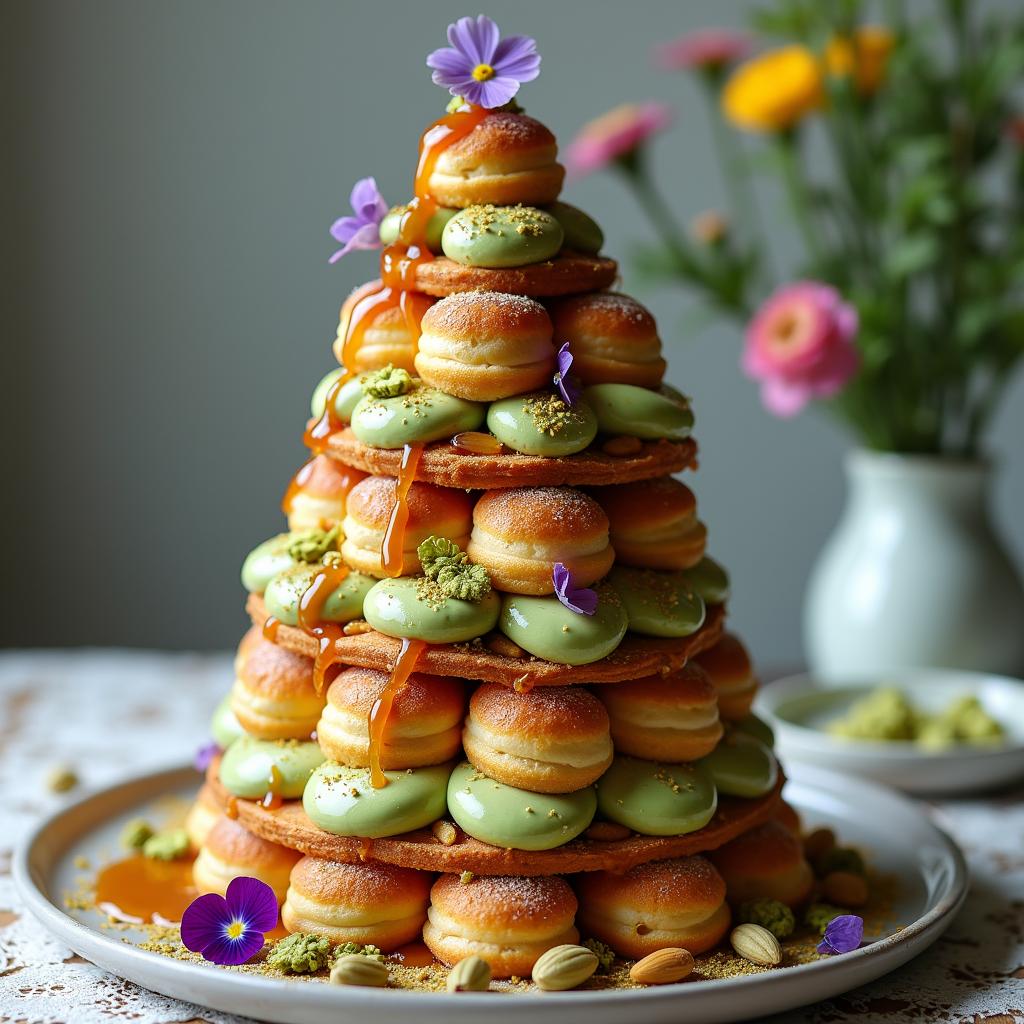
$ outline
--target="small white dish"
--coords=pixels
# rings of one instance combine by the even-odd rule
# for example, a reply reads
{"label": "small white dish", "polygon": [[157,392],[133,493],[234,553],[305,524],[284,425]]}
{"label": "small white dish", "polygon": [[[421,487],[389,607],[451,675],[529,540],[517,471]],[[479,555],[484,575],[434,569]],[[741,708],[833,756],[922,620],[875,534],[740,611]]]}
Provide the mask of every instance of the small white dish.
{"label": "small white dish", "polygon": [[679,1020],[715,1024],[755,1018],[816,1003],[881,977],[930,947],[949,925],[967,893],[967,870],[961,852],[920,807],[900,795],[857,779],[809,768],[797,768],[786,784],[785,795],[809,827],[830,826],[847,843],[865,850],[876,870],[900,879],[892,907],[892,922],[865,936],[865,944],[855,952],[759,974],[711,981],[694,981],[639,990],[579,991],[501,996],[490,993],[429,993],[336,986],[242,973],[168,958],[134,945],[144,935],[103,929],[104,917],[95,910],[65,908],[61,895],[74,889],[81,856],[98,865],[117,853],[119,833],[129,818],[148,814],[169,797],[193,798],[199,779],[190,767],[136,777],[82,799],[40,823],[14,855],[13,878],[28,909],[61,941],[95,964],[157,992],[211,1008],[283,1024],[455,1024],[559,1024],[585,1020],[590,1024],[678,1024]]}
{"label": "small white dish", "polygon": [[[964,793],[989,789],[1024,778],[1024,681],[998,675],[954,670],[898,670],[870,679],[855,679],[823,688],[808,674],[787,677],[763,687],[753,710],[773,728],[781,763],[817,766],[882,782],[910,793]],[[992,746],[959,745],[932,752],[911,742],[853,740],[831,735],[825,730],[829,721],[846,713],[854,702],[881,685],[899,688],[913,704],[928,712],[937,712],[965,693],[976,696],[986,711],[1000,722],[1006,733],[1004,741]]]}

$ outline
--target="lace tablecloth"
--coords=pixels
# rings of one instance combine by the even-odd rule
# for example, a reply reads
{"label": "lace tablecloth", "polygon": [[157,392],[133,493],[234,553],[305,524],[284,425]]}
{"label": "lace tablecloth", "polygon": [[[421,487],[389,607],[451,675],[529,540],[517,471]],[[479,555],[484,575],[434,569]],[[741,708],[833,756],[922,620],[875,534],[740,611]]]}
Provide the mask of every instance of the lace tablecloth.
{"label": "lace tablecloth", "polygon": [[[98,1024],[121,1020],[144,1024],[200,1020],[218,1024],[240,1024],[243,1019],[162,997],[100,970],[55,941],[21,907],[10,876],[11,851],[36,820],[75,797],[75,790],[61,797],[48,792],[45,778],[56,764],[67,764],[78,773],[81,788],[104,786],[130,774],[187,760],[202,737],[211,711],[230,683],[230,659],[226,656],[172,655],[119,651],[0,654],[0,920],[0,1022]],[[963,846],[974,878],[966,906],[943,939],[912,963],[874,984],[785,1017],[799,1024],[832,1024],[845,1021],[1024,1023],[1024,785],[981,799],[938,802],[933,808],[940,822]]]}

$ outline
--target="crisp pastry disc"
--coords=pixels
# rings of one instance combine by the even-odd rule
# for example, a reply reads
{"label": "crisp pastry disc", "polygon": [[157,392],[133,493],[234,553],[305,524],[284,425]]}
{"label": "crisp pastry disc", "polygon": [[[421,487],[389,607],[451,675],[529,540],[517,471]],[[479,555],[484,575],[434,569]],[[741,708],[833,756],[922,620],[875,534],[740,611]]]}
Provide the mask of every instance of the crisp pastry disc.
{"label": "crisp pastry disc", "polygon": [[219,757],[207,769],[207,783],[220,806],[237,813],[237,821],[258,837],[317,857],[350,863],[375,860],[404,867],[437,872],[471,871],[483,875],[554,875],[596,870],[624,871],[639,864],[712,850],[772,818],[778,809],[784,778],[781,771],[774,790],[755,800],[720,796],[716,814],[703,829],[677,837],[654,837],[633,833],[626,839],[605,841],[581,837],[553,850],[523,851],[491,846],[466,835],[456,825],[457,840],[450,847],[443,844],[426,828],[395,837],[372,840],[337,836],[319,829],[307,816],[300,801],[287,801],[275,809],[267,809],[258,801],[233,798],[218,780]]}
{"label": "crisp pastry disc", "polygon": [[618,274],[617,262],[607,258],[565,251],[553,259],[517,268],[490,269],[465,266],[442,256],[416,266],[414,290],[434,296],[446,296],[455,292],[474,291],[493,291],[541,298],[604,290],[614,283]]}
{"label": "crisp pastry disc", "polygon": [[[584,665],[572,666],[553,663],[525,654],[520,659],[492,653],[482,642],[429,645],[421,655],[415,667],[418,672],[498,683],[519,689],[541,686],[583,685],[622,682],[681,668],[689,658],[715,645],[722,631],[725,615],[723,605],[708,605],[704,625],[689,637],[668,639],[628,634],[619,647],[606,658]],[[391,671],[400,648],[400,641],[371,629],[364,633],[340,638],[334,646],[340,664]],[[299,654],[314,658],[318,652],[318,640],[296,627],[278,624],[274,643]],[[252,621],[259,628],[267,621],[268,613],[261,595],[250,594],[245,607]]]}
{"label": "crisp pastry disc", "polygon": [[[526,486],[597,486],[628,483],[660,477],[697,468],[697,443],[689,438],[682,441],[659,440],[644,442],[636,455],[616,456],[606,454],[595,445],[578,454],[557,458],[519,454],[479,455],[461,453],[445,440],[426,446],[416,471],[416,480],[441,486],[470,489],[489,489]],[[348,465],[376,475],[397,477],[403,449],[375,448],[362,444],[347,427],[330,436],[325,442],[324,453]]]}

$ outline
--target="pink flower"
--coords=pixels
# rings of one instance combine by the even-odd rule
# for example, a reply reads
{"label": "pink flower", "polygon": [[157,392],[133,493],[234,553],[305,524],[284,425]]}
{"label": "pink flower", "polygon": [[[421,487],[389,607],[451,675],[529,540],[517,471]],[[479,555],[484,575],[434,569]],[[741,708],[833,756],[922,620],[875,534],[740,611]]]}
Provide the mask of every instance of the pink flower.
{"label": "pink flower", "polygon": [[796,414],[811,400],[831,397],[840,392],[859,367],[859,354],[853,343],[858,327],[858,316],[854,307],[844,302],[839,292],[830,286],[815,281],[803,281],[784,286],[768,299],[757,313],[748,328],[740,365],[748,376],[761,382],[761,400],[769,411],[780,417],[790,417]]}
{"label": "pink flower", "polygon": [[712,28],[689,33],[654,48],[653,57],[655,66],[667,71],[717,69],[747,57],[753,50],[752,42],[745,33],[726,29],[716,29]]}
{"label": "pink flower", "polygon": [[604,167],[615,160],[628,157],[641,147],[649,137],[667,128],[673,120],[672,109],[666,104],[650,101],[639,104],[623,104],[585,125],[569,145],[566,152],[566,164],[571,175],[580,176]]}

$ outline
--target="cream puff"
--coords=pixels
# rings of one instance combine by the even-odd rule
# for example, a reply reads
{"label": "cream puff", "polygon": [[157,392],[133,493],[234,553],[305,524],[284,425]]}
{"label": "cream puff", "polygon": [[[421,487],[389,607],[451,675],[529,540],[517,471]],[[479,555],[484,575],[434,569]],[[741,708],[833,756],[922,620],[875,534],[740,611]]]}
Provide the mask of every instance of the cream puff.
{"label": "cream puff", "polygon": [[426,917],[431,878],[429,873],[373,861],[351,864],[304,856],[294,866],[281,914],[282,922],[289,932],[307,932],[323,936],[338,944],[349,942],[375,945],[385,950],[391,950],[417,939]]}
{"label": "cream puff", "polygon": [[537,687],[523,694],[495,682],[480,685],[471,698],[462,738],[466,756],[475,767],[494,780],[520,789],[547,794],[568,793],[583,789],[595,782],[611,763],[613,754],[608,715],[600,701],[589,692],[579,687]]}
{"label": "cream puff", "polygon": [[776,899],[792,907],[802,904],[810,897],[814,881],[811,869],[805,858],[800,837],[778,820],[772,820],[745,833],[709,854],[712,861],[725,879],[729,900],[734,906],[752,900],[763,898]]}
{"label": "cream puff", "polygon": [[429,309],[423,318],[415,367],[421,379],[445,393],[467,400],[490,402],[537,389],[550,384],[556,366],[551,322],[544,307],[531,298],[495,292],[460,292],[444,298]]}
{"label": "cream puff", "polygon": [[[356,375],[383,367],[389,364],[413,373],[417,339],[411,331],[405,312],[397,305],[386,303],[368,314],[357,349],[348,359],[353,364],[347,368]],[[341,308],[336,338],[332,348],[339,363],[345,365],[344,343],[353,311],[357,304],[379,292],[382,286],[381,280],[373,280],[354,290],[345,300]],[[415,300],[425,308],[433,300],[417,293]]]}
{"label": "cream puff", "polygon": [[[348,495],[346,516],[343,522],[344,539],[341,550],[345,563],[360,573],[378,577],[385,577],[381,556],[385,534],[396,502],[396,481],[390,477],[370,476],[356,484]],[[406,499],[408,517],[403,536],[402,575],[413,575],[421,569],[417,548],[427,537],[434,535],[446,537],[464,549],[468,543],[472,522],[472,500],[466,492],[414,481],[409,489]]]}
{"label": "cream puff", "polygon": [[780,800],[775,819],[792,833],[798,837],[802,835],[802,822],[798,811],[790,804],[784,800]]}
{"label": "cream puff", "polygon": [[524,114],[497,110],[489,112],[464,136],[440,152],[427,181],[427,190],[440,206],[461,208],[476,204],[541,206],[557,200],[566,171],[556,160],[557,144],[554,136],[546,126]]}
{"label": "cream puff", "polygon": [[722,738],[723,728],[719,718],[715,689],[706,673],[695,665],[690,664],[666,675],[653,675],[637,680],[596,688],[597,695],[608,711],[612,738],[617,752],[649,760],[672,763],[694,761],[710,753]]}
{"label": "cream puff", "polygon": [[313,660],[264,639],[261,629],[254,626],[242,638],[235,661],[235,678],[230,697],[232,710],[245,732],[252,736],[265,740],[294,739],[307,740],[315,729],[324,704],[323,696],[317,694],[313,681]]}
{"label": "cream puff", "polygon": [[684,570],[695,566],[704,555],[707,533],[705,525],[696,517],[696,497],[686,485],[672,477],[667,476],[639,482],[595,488],[592,493],[609,517],[610,535],[619,565],[666,570]]}
{"label": "cream puff", "polygon": [[622,956],[639,959],[659,949],[673,947],[683,948],[694,954],[702,953],[719,943],[730,926],[730,911],[726,901],[726,884],[717,870],[701,855],[652,862],[634,867],[621,874],[607,871],[588,872],[577,876],[576,887],[580,902],[580,926],[584,933],[603,941]]}
{"label": "cream puff", "polygon": [[[385,725],[379,763],[384,770],[400,770],[439,764],[454,758],[459,752],[465,703],[465,685],[461,679],[413,673],[395,697]],[[389,681],[389,673],[351,666],[340,673],[328,688],[326,704],[316,730],[321,749],[330,759],[352,767],[369,767],[369,716]]]}
{"label": "cream puff", "polygon": [[557,945],[577,942],[580,937],[574,924],[578,901],[568,883],[558,876],[521,877],[517,876],[477,876],[464,883],[459,875],[443,874],[431,888],[428,920],[423,929],[423,940],[436,958],[449,965],[476,954],[488,962],[494,977],[529,976],[535,962],[547,950]]}
{"label": "cream puff", "polygon": [[246,876],[254,877],[269,885],[273,889],[279,905],[283,902],[289,885],[290,872],[302,855],[296,851],[256,836],[236,821],[221,815],[209,832],[193,864],[193,881],[199,892],[225,894],[228,885],[235,877]]}
{"label": "cream puff", "polygon": [[187,812],[184,827],[188,835],[191,847],[195,850],[201,848],[210,831],[222,815],[221,806],[209,784],[204,784],[198,792],[195,800]]}
{"label": "cream puff", "polygon": [[737,721],[744,718],[749,714],[759,685],[747,650],[740,639],[733,633],[725,633],[714,646],[696,656],[694,660],[707,672],[717,692],[720,716],[727,721]]}
{"label": "cream puff", "polygon": [[581,491],[565,487],[520,487],[487,491],[480,497],[473,511],[473,527],[467,550],[471,560],[487,567],[495,589],[523,595],[546,595],[554,592],[553,569],[560,562],[570,569],[575,586],[588,586],[607,575],[615,558],[615,552],[609,542],[608,518],[598,503]]}
{"label": "cream puff", "polygon": [[347,495],[355,484],[366,477],[366,473],[348,466],[324,454],[315,456],[300,468],[290,484],[282,502],[282,510],[287,517],[289,530],[328,529],[342,522],[345,515]]}
{"label": "cream puff", "polygon": [[568,341],[574,358],[572,370],[585,384],[620,383],[655,389],[661,384],[667,364],[661,354],[661,343],[654,318],[646,308],[631,297],[613,292],[592,292],[557,301],[551,310],[555,338],[558,345]]}

